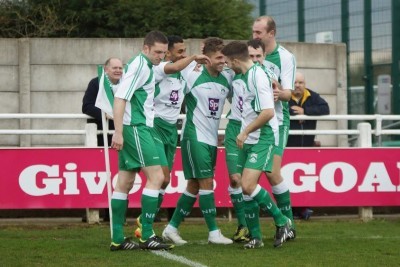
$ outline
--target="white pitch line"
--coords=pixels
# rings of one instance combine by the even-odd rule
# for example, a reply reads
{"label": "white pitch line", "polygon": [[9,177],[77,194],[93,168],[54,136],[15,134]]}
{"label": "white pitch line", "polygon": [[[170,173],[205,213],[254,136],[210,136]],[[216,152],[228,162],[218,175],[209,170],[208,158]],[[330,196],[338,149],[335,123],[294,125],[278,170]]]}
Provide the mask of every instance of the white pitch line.
{"label": "white pitch line", "polygon": [[190,260],[182,256],[175,255],[170,253],[166,251],[151,251],[152,253],[165,258],[171,260],[184,264],[191,267],[207,267],[207,266],[197,262],[193,261]]}

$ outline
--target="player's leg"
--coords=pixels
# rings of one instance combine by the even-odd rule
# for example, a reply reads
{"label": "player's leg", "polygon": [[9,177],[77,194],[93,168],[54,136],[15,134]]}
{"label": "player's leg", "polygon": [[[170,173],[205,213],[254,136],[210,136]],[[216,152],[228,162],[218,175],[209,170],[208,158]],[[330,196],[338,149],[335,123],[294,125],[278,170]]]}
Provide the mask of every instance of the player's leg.
{"label": "player's leg", "polygon": [[[259,177],[262,171],[269,172],[272,170],[273,162],[273,153],[274,147],[272,144],[268,145],[261,143],[255,145],[249,146],[248,155],[259,155],[255,158],[250,156],[245,163],[242,178],[242,187],[245,195],[247,195],[246,199],[249,204],[254,204],[250,201],[254,200],[257,203],[259,207],[273,217],[277,229],[282,229],[286,231],[279,243],[276,239],[273,246],[280,246],[285,241],[286,241],[288,229],[291,225],[291,220],[284,216],[273,200],[271,198],[268,192],[258,184]],[[255,237],[262,235],[258,231],[257,227],[259,228],[256,223],[248,220],[248,224],[252,237]],[[254,216],[251,213],[248,217]],[[253,232],[255,232],[254,236],[253,236]],[[254,212],[255,208],[253,208]]]}
{"label": "player's leg", "polygon": [[293,213],[291,203],[290,191],[281,174],[281,166],[283,154],[285,149],[288,137],[289,127],[282,124],[279,128],[279,144],[274,150],[274,160],[272,172],[266,174],[272,188],[272,192],[276,201],[278,206],[286,217],[290,218],[293,224],[292,226],[293,230],[290,235],[290,239],[295,239],[295,226],[293,218]]}
{"label": "player's leg", "polygon": [[259,207],[257,201],[250,197],[251,194],[254,190],[257,184],[258,179],[262,172],[262,171],[254,169],[244,168],[242,175],[242,181],[243,195],[245,207],[244,209],[247,226],[250,234],[250,240],[244,246],[244,248],[258,248],[263,246],[262,237],[259,218]]}
{"label": "player's leg", "polygon": [[177,205],[169,223],[164,230],[162,235],[164,239],[171,241],[178,245],[182,245],[188,243],[179,236],[178,228],[185,217],[189,215],[192,210],[193,206],[197,199],[197,195],[199,191],[199,185],[198,181],[194,177],[195,173],[197,172],[196,167],[193,163],[194,159],[192,156],[197,154],[194,151],[190,140],[182,140],[181,147],[182,162],[185,179],[188,181],[186,189],[181,195],[177,203]]}
{"label": "player's leg", "polygon": [[244,213],[244,204],[242,191],[241,184],[241,175],[237,169],[237,165],[239,150],[236,144],[236,137],[240,131],[241,123],[234,120],[230,120],[226,128],[225,133],[225,138],[224,142],[225,148],[225,157],[229,175],[230,184],[228,188],[228,192],[230,196],[233,207],[236,215],[237,221],[237,228],[235,233],[232,239],[236,242],[248,241],[248,231]]}
{"label": "player's leg", "polygon": [[[160,158],[151,133],[149,127],[143,126],[128,126],[124,127],[124,148],[126,147],[130,148],[129,153],[132,161],[135,160],[135,166],[139,165],[146,177],[146,185],[142,192],[141,202],[142,210],[141,214],[142,234],[139,244],[142,249],[150,249],[154,250],[165,249],[171,249],[173,245],[164,244],[154,233],[153,228],[153,224],[158,208],[158,199],[159,193],[164,177],[160,163]],[[125,161],[126,166],[132,164],[129,159]]]}
{"label": "player's leg", "polygon": [[199,178],[199,184],[200,188],[199,193],[199,206],[207,225],[209,231],[208,240],[209,243],[218,244],[232,244],[233,242],[232,240],[223,236],[220,230],[217,225],[216,218],[216,210],[214,193],[213,186],[213,178]]}
{"label": "player's leg", "polygon": [[[164,143],[163,142],[158,131],[157,130],[152,128],[150,131],[153,137],[154,141],[155,149],[157,150],[159,157],[160,163],[162,170],[164,178],[162,185],[159,191],[158,197],[157,214],[159,211],[164,197],[165,191],[164,189],[168,186],[170,179],[170,173],[167,160]],[[142,236],[142,216],[141,214],[137,217],[136,221],[137,227],[134,233],[137,238],[141,238]]]}
{"label": "player's leg", "polygon": [[189,179],[186,189],[181,195],[178,201],[174,212],[168,224],[163,231],[162,236],[165,240],[170,241],[178,245],[183,245],[187,243],[187,241],[183,240],[179,233],[178,229],[181,223],[191,212],[195,202],[196,202],[199,189],[199,185],[196,179]]}
{"label": "player's leg", "polygon": [[114,191],[112,195],[111,203],[111,207],[113,216],[112,221],[112,227],[113,231],[112,242],[110,246],[110,251],[123,250],[127,250],[138,249],[139,245],[125,238],[124,231],[123,227],[126,219],[126,213],[128,201],[128,194],[133,184],[136,172],[130,171],[126,171],[120,170],[118,176],[117,183]]}

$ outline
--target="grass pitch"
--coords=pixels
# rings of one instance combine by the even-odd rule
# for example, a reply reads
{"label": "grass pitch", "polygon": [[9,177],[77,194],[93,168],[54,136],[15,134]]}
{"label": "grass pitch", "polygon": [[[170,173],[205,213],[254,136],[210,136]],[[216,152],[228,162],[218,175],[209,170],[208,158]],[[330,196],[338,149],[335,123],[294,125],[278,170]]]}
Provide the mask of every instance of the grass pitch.
{"label": "grass pitch", "polygon": [[[182,237],[189,241],[188,245],[177,247],[167,253],[159,254],[146,251],[125,251],[109,252],[110,241],[108,224],[96,225],[89,225],[82,223],[60,224],[49,223],[35,224],[0,224],[0,266],[158,266],[192,266],[196,267],[211,266],[244,266],[248,267],[257,266],[400,266],[400,218],[388,220],[378,219],[365,223],[357,219],[324,220],[296,221],[297,229],[297,240],[287,242],[280,248],[273,248],[274,227],[271,218],[261,218],[265,248],[250,250],[243,250],[243,244],[223,245],[207,245],[207,237],[208,233],[205,223],[200,219],[193,220],[188,219],[181,225],[180,230]],[[229,222],[224,219],[217,222],[225,236],[231,236],[236,229],[236,221]],[[166,222],[155,223],[155,230],[160,236]],[[132,221],[125,227],[127,235],[132,235],[135,228]]]}

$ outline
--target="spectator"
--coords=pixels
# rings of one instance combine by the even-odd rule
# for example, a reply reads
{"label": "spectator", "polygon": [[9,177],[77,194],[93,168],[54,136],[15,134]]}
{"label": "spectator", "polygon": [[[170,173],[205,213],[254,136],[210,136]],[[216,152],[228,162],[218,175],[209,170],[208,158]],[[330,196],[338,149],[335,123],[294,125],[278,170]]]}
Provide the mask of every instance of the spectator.
{"label": "spectator", "polygon": [[[92,118],[87,120],[88,123],[96,123],[98,131],[103,129],[102,125],[101,110],[95,106],[96,99],[99,91],[99,77],[94,77],[89,83],[83,98],[82,105],[82,113],[91,116]],[[121,60],[117,58],[110,58],[106,60],[104,65],[104,69],[106,76],[114,90],[115,85],[117,85],[123,73],[123,64]],[[104,146],[104,143],[102,134],[97,134],[97,146]],[[104,209],[103,221],[110,221],[108,209]],[[112,119],[109,122],[109,130],[114,130],[114,125]],[[111,145],[111,139],[112,135],[110,134],[108,137],[108,144]],[[82,219],[83,222],[87,222],[86,213]]]}
{"label": "spectator", "polygon": [[[328,115],[330,112],[328,104],[319,94],[307,88],[304,75],[297,71],[295,81],[295,89],[292,93],[291,101],[289,101],[290,112],[290,116],[303,115],[317,116],[322,115]],[[290,147],[310,147],[315,146],[315,135],[289,135],[287,146]],[[291,130],[316,130],[317,120],[291,120],[290,127]],[[313,212],[310,208],[299,207],[294,210],[294,214],[303,219],[308,220]]]}

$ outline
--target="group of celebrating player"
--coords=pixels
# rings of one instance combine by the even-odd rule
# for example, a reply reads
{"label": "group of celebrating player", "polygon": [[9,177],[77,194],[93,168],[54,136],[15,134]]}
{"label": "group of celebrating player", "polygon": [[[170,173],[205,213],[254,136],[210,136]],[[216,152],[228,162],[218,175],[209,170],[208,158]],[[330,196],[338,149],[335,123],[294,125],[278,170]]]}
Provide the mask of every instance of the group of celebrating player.
{"label": "group of celebrating player", "polygon": [[[177,36],[167,37],[159,31],[152,31],[146,35],[142,52],[131,60],[116,90],[113,109],[115,130],[111,146],[119,152],[119,175],[111,200],[113,237],[110,247],[111,251],[139,249],[165,250],[188,243],[180,235],[178,229],[182,221],[191,211],[199,195],[199,205],[209,231],[208,242],[216,244],[230,244],[243,241],[245,249],[259,248],[263,246],[259,217],[260,208],[273,217],[276,227],[273,246],[279,247],[287,240],[296,238],[296,233],[292,212],[289,190],[280,173],[281,162],[289,131],[289,115],[287,102],[291,97],[296,69],[295,57],[275,41],[276,27],[273,17],[263,16],[255,20],[253,27],[253,40],[246,42],[234,41],[225,45],[222,39],[213,36],[203,41],[202,54],[186,57],[184,40]],[[232,238],[224,237],[217,225],[213,186],[214,170],[216,164],[219,124],[226,98],[231,101],[224,141],[230,184],[228,190],[237,217],[238,227]],[[176,125],[184,98],[186,118],[182,127],[181,142],[182,163],[187,186],[178,201],[173,216],[159,238],[153,231],[154,219],[162,203],[165,190],[169,183],[178,137]],[[137,220],[138,228],[135,233],[139,238],[139,244],[124,236],[123,227],[125,220],[129,192],[132,187],[136,173],[141,170],[146,175],[147,181],[141,197],[142,212]],[[268,192],[257,183],[264,171],[272,187],[273,201]]]}

